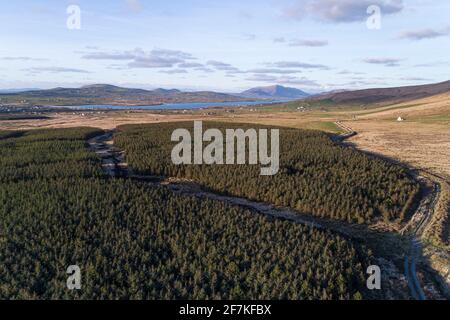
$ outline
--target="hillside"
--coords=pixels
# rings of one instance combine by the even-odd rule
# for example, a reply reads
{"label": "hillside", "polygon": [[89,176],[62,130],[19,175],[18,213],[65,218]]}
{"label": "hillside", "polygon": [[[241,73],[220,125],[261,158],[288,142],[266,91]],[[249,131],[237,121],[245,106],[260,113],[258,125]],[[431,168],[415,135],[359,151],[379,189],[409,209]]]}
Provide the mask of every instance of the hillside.
{"label": "hillside", "polygon": [[247,90],[238,95],[249,98],[264,99],[270,99],[279,100],[298,99],[303,98],[309,96],[309,94],[301,90],[295,88],[291,88],[278,85],[273,86],[263,87],[258,87]]}
{"label": "hillside", "polygon": [[308,99],[310,101],[324,101],[339,104],[385,104],[398,103],[427,97],[448,92],[450,92],[450,80],[442,83],[423,85],[387,88],[377,88],[361,90],[337,92],[315,96]]}
{"label": "hillside", "polygon": [[95,104],[124,105],[155,105],[165,103],[206,102],[220,102],[243,101],[242,97],[221,93],[207,91],[195,92],[184,92],[174,89],[170,90],[162,89],[150,90],[126,88],[104,84],[96,84],[77,88],[57,88],[46,90],[38,90],[16,93],[4,94],[0,94],[0,104],[39,105],[57,105],[62,106]]}
{"label": "hillside", "polygon": [[355,113],[359,119],[395,119],[400,116],[408,120],[413,120],[422,121],[434,119],[434,122],[441,122],[450,121],[448,120],[450,113],[450,91],[445,93],[408,101],[383,107],[377,108],[368,112],[363,111]]}

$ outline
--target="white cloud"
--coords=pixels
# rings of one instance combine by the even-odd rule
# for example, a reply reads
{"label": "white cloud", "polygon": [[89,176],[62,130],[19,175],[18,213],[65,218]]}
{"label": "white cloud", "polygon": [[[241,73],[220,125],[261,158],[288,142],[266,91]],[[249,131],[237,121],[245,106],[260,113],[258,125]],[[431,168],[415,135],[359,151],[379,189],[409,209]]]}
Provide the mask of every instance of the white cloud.
{"label": "white cloud", "polygon": [[304,77],[284,76],[279,77],[271,75],[263,74],[256,74],[251,77],[250,77],[245,80],[251,81],[282,84],[285,85],[299,85],[307,87],[320,87],[320,86],[316,81],[308,79]]}
{"label": "white cloud", "polygon": [[400,79],[400,80],[405,81],[432,81],[431,79],[420,77],[403,77],[401,78]]}
{"label": "white cloud", "polygon": [[251,69],[246,71],[247,73],[264,74],[294,74],[301,73],[301,70],[286,69],[278,68],[263,68],[259,69]]}
{"label": "white cloud", "polygon": [[265,65],[277,68],[289,68],[310,69],[318,69],[327,70],[330,68],[326,66],[321,64],[316,64],[306,63],[294,61],[278,61],[280,62],[266,63]]}
{"label": "white cloud", "polygon": [[206,64],[211,66],[218,70],[231,72],[234,73],[240,73],[241,71],[237,68],[233,66],[230,64],[219,61],[213,60],[211,60],[206,63]]}
{"label": "white cloud", "polygon": [[203,64],[199,63],[193,63],[187,62],[185,63],[179,64],[178,67],[183,68],[202,68],[203,66]]}
{"label": "white cloud", "polygon": [[126,0],[126,4],[128,9],[129,10],[135,13],[139,13],[142,12],[143,8],[143,6],[140,0]]}
{"label": "white cloud", "polygon": [[161,73],[172,74],[184,74],[189,73],[185,70],[183,69],[174,69],[170,70],[160,71]]}
{"label": "white cloud", "polygon": [[326,46],[329,44],[328,41],[324,40],[302,40],[300,39],[296,40],[292,40],[288,45],[293,47],[296,46],[315,47],[321,47]]}
{"label": "white cloud", "polygon": [[405,31],[401,33],[396,37],[399,39],[419,40],[430,39],[436,38],[449,35],[450,30],[441,30],[441,31],[430,29],[420,29],[422,30],[406,31]]}
{"label": "white cloud", "polygon": [[187,63],[187,60],[196,59],[190,54],[182,51],[163,49],[155,49],[147,52],[139,48],[137,48],[131,51],[113,52],[97,52],[86,54],[81,58],[92,60],[119,60],[128,61],[128,68],[169,68],[173,67],[177,64]]}
{"label": "white cloud", "polygon": [[290,18],[298,20],[304,19],[306,17],[312,17],[321,21],[334,23],[347,22],[362,21],[368,17],[367,8],[372,5],[376,5],[380,7],[382,14],[386,15],[391,14],[396,14],[404,9],[403,0],[297,0],[297,3],[293,6],[284,9],[283,15]]}
{"label": "white cloud", "polygon": [[249,41],[251,41],[256,40],[257,36],[255,34],[245,33],[241,36],[243,36],[244,40]]}
{"label": "white cloud", "polygon": [[1,60],[12,61],[47,61],[50,59],[38,58],[31,57],[25,56],[20,56],[16,57],[6,56],[8,57],[4,57],[0,58]]}
{"label": "white cloud", "polygon": [[85,74],[92,73],[86,70],[73,68],[57,67],[34,67],[32,68],[23,69],[23,70],[32,73],[41,73],[45,72],[52,73],[83,73]]}
{"label": "white cloud", "polygon": [[363,59],[363,62],[370,64],[383,65],[389,67],[396,67],[400,65],[400,62],[404,59],[390,58],[366,58],[368,59]]}
{"label": "white cloud", "polygon": [[286,39],[283,37],[277,37],[273,39],[273,42],[276,43],[282,43],[286,42]]}

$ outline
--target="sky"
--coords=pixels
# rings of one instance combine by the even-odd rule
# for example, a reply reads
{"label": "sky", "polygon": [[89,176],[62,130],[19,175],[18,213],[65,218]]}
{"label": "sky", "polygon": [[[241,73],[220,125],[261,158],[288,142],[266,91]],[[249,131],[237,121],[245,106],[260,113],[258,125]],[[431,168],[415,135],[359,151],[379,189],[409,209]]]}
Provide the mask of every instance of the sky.
{"label": "sky", "polygon": [[278,84],[301,89],[313,93],[332,90],[415,85],[449,80],[450,68],[450,0],[180,0],[161,1],[153,0],[18,0],[12,1],[0,0],[0,89],[70,87],[101,83],[149,89],[158,88],[176,88],[184,90],[213,90],[225,92],[239,92],[252,87]]}

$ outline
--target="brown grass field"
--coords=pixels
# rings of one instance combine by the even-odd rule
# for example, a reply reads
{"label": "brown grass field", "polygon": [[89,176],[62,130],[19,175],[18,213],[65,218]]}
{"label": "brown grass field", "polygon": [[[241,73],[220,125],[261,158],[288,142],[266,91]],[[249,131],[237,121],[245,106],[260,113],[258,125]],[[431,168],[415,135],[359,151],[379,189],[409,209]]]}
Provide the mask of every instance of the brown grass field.
{"label": "brown grass field", "polygon": [[[379,153],[417,168],[432,172],[450,180],[450,93],[440,95],[405,103],[385,107],[366,113],[355,113],[356,120],[344,123],[359,133],[350,140],[361,149]],[[395,120],[400,116],[406,120],[400,123]]]}

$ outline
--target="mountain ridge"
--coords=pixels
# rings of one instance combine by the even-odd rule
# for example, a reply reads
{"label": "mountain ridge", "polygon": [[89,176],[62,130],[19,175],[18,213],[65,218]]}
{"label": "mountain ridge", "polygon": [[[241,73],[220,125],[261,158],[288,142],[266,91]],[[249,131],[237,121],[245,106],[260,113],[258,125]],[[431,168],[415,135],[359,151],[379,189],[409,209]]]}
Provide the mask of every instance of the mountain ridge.
{"label": "mountain ridge", "polygon": [[167,103],[213,102],[233,102],[247,100],[255,100],[235,95],[210,91],[184,92],[177,89],[164,89],[160,88],[153,90],[126,88],[108,84],[93,84],[75,88],[69,88],[59,87],[51,89],[41,90],[34,90],[22,92],[0,94],[0,103],[23,104],[57,105],[60,106],[83,105],[97,104],[102,105],[157,105]]}
{"label": "mountain ridge", "polygon": [[286,87],[279,85],[272,85],[274,86],[256,87],[250,89],[240,93],[239,95],[245,97],[249,98],[266,99],[281,99],[292,100],[307,97],[311,95],[302,90],[294,88]]}
{"label": "mountain ridge", "polygon": [[337,104],[382,105],[405,102],[440,94],[450,92],[450,80],[439,83],[420,85],[385,88],[374,88],[358,90],[339,90],[315,95],[311,95],[299,89],[286,87],[279,85],[252,88],[241,93],[232,94],[209,91],[183,92],[177,89],[167,89],[159,88],[152,90],[133,88],[126,88],[108,84],[95,84],[87,85],[77,88],[69,88],[59,87],[51,89],[41,90],[42,89],[14,92],[0,92],[0,103],[14,105],[44,105],[69,106],[98,104],[99,105],[132,105],[136,106],[149,105],[157,105],[168,103],[215,102],[229,102],[267,100],[302,100],[308,102],[321,102]]}
{"label": "mountain ridge", "polygon": [[423,98],[440,94],[450,92],[450,80],[437,83],[422,85],[382,88],[374,88],[358,90],[351,90],[321,94],[306,99],[309,101],[326,101],[338,104],[375,104],[398,103]]}

